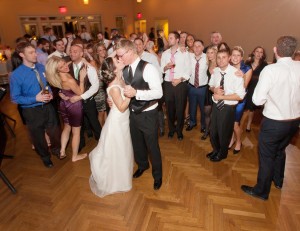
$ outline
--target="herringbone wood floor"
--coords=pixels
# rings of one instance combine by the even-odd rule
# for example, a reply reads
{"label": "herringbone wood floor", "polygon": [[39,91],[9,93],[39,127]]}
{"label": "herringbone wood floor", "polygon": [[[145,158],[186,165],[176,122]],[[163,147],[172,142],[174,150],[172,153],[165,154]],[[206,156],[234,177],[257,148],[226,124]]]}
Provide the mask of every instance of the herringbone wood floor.
{"label": "herringbone wood floor", "polygon": [[[73,164],[69,158],[60,161],[53,157],[54,166],[51,170],[44,167],[36,153],[32,150],[25,128],[21,122],[15,106],[10,103],[7,96],[0,105],[1,110],[17,120],[17,125],[15,129],[17,136],[14,140],[8,133],[9,140],[5,154],[15,154],[14,160],[4,160],[1,168],[19,192],[14,196],[1,180],[0,185],[0,230],[13,231],[54,230],[58,231],[71,230],[119,230],[137,231],[148,230],[181,231],[218,230],[284,230],[291,231],[300,230],[300,149],[299,133],[287,149],[286,174],[283,190],[279,190],[272,186],[269,200],[265,202],[248,196],[239,189],[241,184],[255,184],[258,166],[257,141],[259,122],[257,117],[251,133],[243,133],[243,149],[236,157],[230,152],[229,157],[220,163],[212,163],[204,157],[211,149],[209,140],[201,141],[199,129],[184,133],[185,137],[181,143],[175,137],[171,140],[164,137],[159,140],[163,159],[163,187],[158,191],[153,190],[153,180],[149,169],[141,178],[133,180],[133,189],[127,193],[108,196],[102,199],[97,197],[91,193],[88,181],[90,173],[88,158]],[[96,144],[95,140],[89,138],[85,151],[90,151]]]}

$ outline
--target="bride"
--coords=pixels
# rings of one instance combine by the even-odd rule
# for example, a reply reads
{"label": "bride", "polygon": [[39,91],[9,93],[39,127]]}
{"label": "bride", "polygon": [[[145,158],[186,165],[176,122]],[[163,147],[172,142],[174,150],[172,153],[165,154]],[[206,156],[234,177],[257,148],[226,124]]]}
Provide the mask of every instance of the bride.
{"label": "bride", "polygon": [[116,59],[109,57],[104,60],[101,67],[101,74],[104,82],[108,85],[107,92],[108,96],[113,103],[110,111],[101,133],[101,136],[98,144],[95,149],[91,152],[89,156],[92,174],[89,181],[92,192],[100,197],[119,192],[128,192],[132,187],[133,157],[133,151],[129,126],[129,111],[128,106],[131,99],[124,96],[123,92],[125,84],[122,78],[122,69],[124,68],[124,64]]}

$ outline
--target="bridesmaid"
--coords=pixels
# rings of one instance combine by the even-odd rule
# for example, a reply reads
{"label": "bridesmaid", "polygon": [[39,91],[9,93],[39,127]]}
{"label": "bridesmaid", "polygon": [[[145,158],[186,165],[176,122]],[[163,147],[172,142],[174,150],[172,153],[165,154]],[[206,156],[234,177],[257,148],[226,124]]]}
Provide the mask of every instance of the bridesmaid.
{"label": "bridesmaid", "polygon": [[186,40],[186,47],[188,52],[193,53],[194,53],[193,49],[193,45],[195,40],[193,35],[189,34],[188,33]]}
{"label": "bridesmaid", "polygon": [[[241,74],[244,79],[244,88],[247,89],[247,88],[252,76],[252,70],[250,66],[244,64],[243,59],[244,52],[242,48],[240,46],[236,46],[232,49],[231,60],[231,64],[236,68],[242,72]],[[232,154],[236,154],[240,152],[242,144],[241,139],[241,132],[240,123],[243,113],[246,102],[246,96],[244,99],[239,102],[236,108],[235,117],[234,130],[229,148],[231,148],[235,142],[235,147]]]}
{"label": "bridesmaid", "polygon": [[266,61],[266,54],[264,48],[260,46],[257,46],[253,51],[250,56],[249,60],[245,62],[245,64],[251,66],[253,70],[253,72],[251,80],[248,87],[248,91],[246,97],[246,101],[245,110],[248,110],[248,118],[246,130],[248,132],[252,131],[251,130],[251,125],[254,115],[254,110],[258,108],[257,107],[252,101],[252,97],[254,92],[254,90],[258,82],[259,76],[264,67],[268,65]]}
{"label": "bridesmaid", "polygon": [[[206,130],[204,134],[201,138],[201,140],[205,140],[208,137],[210,129],[211,114],[212,108],[212,92],[207,88],[204,111],[205,113],[205,118]],[[206,53],[208,65],[207,74],[209,83],[210,78],[213,73],[214,68],[218,67],[217,66],[216,60],[217,54],[217,47],[213,45],[212,45],[208,47]]]}
{"label": "bridesmaid", "polygon": [[64,159],[66,156],[65,150],[70,137],[70,133],[72,130],[72,161],[74,162],[83,159],[87,157],[87,153],[82,154],[78,154],[79,143],[80,139],[80,132],[83,115],[82,106],[82,101],[78,101],[75,103],[71,103],[68,99],[75,95],[79,95],[83,94],[84,90],[84,80],[86,76],[87,72],[86,68],[81,68],[79,75],[79,85],[73,77],[68,73],[69,71],[68,63],[67,63],[62,59],[58,57],[53,56],[47,61],[46,66],[46,76],[47,80],[51,85],[60,89],[65,96],[60,102],[59,109],[64,123],[64,127],[61,136],[61,142],[60,159]]}
{"label": "bridesmaid", "polygon": [[96,106],[98,113],[98,119],[102,127],[103,127],[107,116],[106,110],[107,112],[106,101],[106,95],[105,86],[100,73],[101,69],[100,69],[103,62],[107,56],[107,51],[105,45],[102,43],[97,43],[99,44],[95,44],[94,49],[93,55],[96,66],[94,67],[96,68],[99,80],[99,88],[98,92],[95,96]]}

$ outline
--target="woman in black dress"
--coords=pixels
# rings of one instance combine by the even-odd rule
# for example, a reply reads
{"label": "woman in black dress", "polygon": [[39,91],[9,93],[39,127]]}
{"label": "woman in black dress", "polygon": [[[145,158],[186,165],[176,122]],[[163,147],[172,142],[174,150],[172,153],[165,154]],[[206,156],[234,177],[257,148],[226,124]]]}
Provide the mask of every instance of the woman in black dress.
{"label": "woman in black dress", "polygon": [[[205,122],[206,130],[204,134],[201,138],[201,140],[205,140],[208,137],[210,129],[211,114],[212,108],[212,93],[209,89],[209,87],[207,87],[207,91],[205,97],[205,105],[204,109],[205,115]],[[216,46],[211,45],[211,46],[208,47],[206,53],[208,66],[207,73],[208,79],[208,83],[209,83],[211,75],[212,75],[213,71],[217,66],[216,60],[217,52],[218,51]]]}
{"label": "woman in black dress", "polygon": [[259,76],[264,67],[268,65],[266,61],[266,54],[264,48],[260,46],[257,46],[253,51],[250,56],[248,61],[245,62],[245,64],[251,66],[253,70],[253,72],[251,80],[248,86],[248,91],[246,97],[246,101],[245,110],[248,110],[248,118],[246,130],[248,132],[252,131],[251,130],[251,124],[254,116],[254,112],[257,107],[254,103],[253,104],[252,98],[254,91],[255,88],[258,82]]}

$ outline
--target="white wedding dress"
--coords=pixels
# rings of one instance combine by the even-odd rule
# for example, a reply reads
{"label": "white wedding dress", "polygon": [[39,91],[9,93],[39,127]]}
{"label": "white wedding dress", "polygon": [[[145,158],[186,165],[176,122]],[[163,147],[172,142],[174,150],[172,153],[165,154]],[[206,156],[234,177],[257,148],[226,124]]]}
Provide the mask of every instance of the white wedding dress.
{"label": "white wedding dress", "polygon": [[[126,192],[132,189],[133,160],[133,151],[131,138],[129,124],[129,109],[122,113],[118,109],[115,105],[113,105],[102,129],[101,136],[97,146],[91,152],[89,156],[92,174],[89,181],[92,192],[98,196],[103,197],[110,194],[121,192]],[[110,89],[114,87],[120,88],[123,100],[125,97],[123,92],[124,90],[120,85],[111,85],[107,90],[108,97],[111,98],[109,94]]]}

